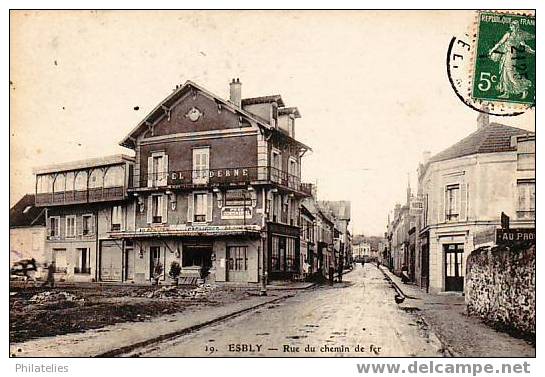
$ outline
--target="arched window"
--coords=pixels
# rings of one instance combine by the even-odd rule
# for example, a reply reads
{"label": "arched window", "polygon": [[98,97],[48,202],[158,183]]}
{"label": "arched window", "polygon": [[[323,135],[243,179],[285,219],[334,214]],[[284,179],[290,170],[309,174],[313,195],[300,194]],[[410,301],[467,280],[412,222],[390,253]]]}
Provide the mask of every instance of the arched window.
{"label": "arched window", "polygon": [[124,186],[124,171],[123,167],[119,166],[112,166],[106,170],[104,177],[104,187],[119,187]]}
{"label": "arched window", "polygon": [[76,174],[74,184],[74,189],[77,191],[83,191],[87,189],[87,172],[85,171],[80,171]]}
{"label": "arched window", "polygon": [[53,188],[53,179],[51,175],[38,175],[37,178],[37,192],[38,194],[43,193],[51,193]]}
{"label": "arched window", "polygon": [[54,184],[53,187],[53,191],[56,193],[65,191],[65,176],[63,173],[59,173],[55,178]]}
{"label": "arched window", "polygon": [[102,169],[93,169],[91,173],[89,179],[89,188],[99,188],[103,187],[103,173]]}
{"label": "arched window", "polygon": [[73,191],[74,189],[74,185],[75,173],[73,172],[67,172],[66,175],[65,179],[66,181],[65,183],[66,191]]}

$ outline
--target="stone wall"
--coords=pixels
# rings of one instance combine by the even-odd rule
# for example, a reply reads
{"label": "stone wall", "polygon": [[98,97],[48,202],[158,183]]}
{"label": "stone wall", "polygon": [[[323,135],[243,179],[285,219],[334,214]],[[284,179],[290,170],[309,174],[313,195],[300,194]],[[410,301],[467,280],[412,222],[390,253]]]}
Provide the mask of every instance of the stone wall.
{"label": "stone wall", "polygon": [[511,248],[501,247],[478,249],[472,252],[467,259],[466,270],[466,303],[468,314],[479,316],[494,327],[521,337],[535,339],[535,308],[536,294],[535,277],[536,273],[535,256],[535,244]]}

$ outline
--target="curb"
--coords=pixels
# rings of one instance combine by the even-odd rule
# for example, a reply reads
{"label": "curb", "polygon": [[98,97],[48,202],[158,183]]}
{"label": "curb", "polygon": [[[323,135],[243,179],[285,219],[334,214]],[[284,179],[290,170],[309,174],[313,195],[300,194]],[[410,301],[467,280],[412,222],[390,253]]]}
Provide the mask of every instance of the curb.
{"label": "curb", "polygon": [[194,325],[169,333],[165,334],[129,345],[102,353],[94,356],[100,358],[116,357],[127,353],[139,348],[187,334],[218,322],[226,320],[263,306],[273,303],[282,301],[293,296],[288,294],[287,295],[255,305],[209,320],[205,322]]}
{"label": "curb", "polygon": [[379,268],[380,270],[386,278],[392,285],[395,291],[400,295],[405,298],[413,299],[417,299],[417,298],[412,296],[406,295],[403,291],[391,277],[381,268]]}
{"label": "curb", "polygon": [[309,285],[305,287],[293,287],[273,286],[269,286],[268,285],[267,290],[279,291],[283,290],[287,291],[294,290],[294,291],[301,290],[306,290],[314,287],[318,284],[314,282]]}
{"label": "curb", "polygon": [[430,329],[430,333],[437,338],[437,339],[441,345],[443,353],[444,353],[449,357],[463,357],[462,355],[453,350],[451,346],[445,341],[442,335],[434,329],[434,327],[429,324],[421,314],[418,314],[418,316],[425,325]]}
{"label": "curb", "polygon": [[[448,344],[440,333],[431,325],[426,320],[423,315],[417,314],[418,318],[429,328],[430,334],[434,336],[438,341],[441,345],[442,349],[441,351],[447,355],[445,356],[452,357],[460,357],[462,356],[452,349],[452,347]],[[388,281],[390,282],[398,294],[399,294],[406,298],[413,299],[418,299],[411,296],[406,295],[397,284],[382,268],[379,268]]]}

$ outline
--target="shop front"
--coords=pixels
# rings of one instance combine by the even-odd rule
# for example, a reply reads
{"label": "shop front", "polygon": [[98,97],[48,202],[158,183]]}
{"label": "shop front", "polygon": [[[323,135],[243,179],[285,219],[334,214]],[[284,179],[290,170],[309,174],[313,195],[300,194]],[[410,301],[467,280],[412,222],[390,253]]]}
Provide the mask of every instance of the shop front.
{"label": "shop front", "polygon": [[188,281],[202,280],[209,283],[232,282],[255,283],[259,281],[259,268],[261,239],[259,230],[256,226],[249,225],[238,227],[234,226],[182,227],[168,226],[158,229],[141,228],[134,232],[120,232],[110,234],[113,239],[101,241],[101,258],[100,271],[101,281],[133,281],[139,283],[151,282],[156,276],[161,283],[168,281],[170,268],[173,262],[179,263],[181,267],[180,278],[195,278]]}
{"label": "shop front", "polygon": [[267,223],[268,247],[268,275],[270,280],[290,280],[300,277],[301,272],[300,259],[300,231],[298,227],[275,223]]}

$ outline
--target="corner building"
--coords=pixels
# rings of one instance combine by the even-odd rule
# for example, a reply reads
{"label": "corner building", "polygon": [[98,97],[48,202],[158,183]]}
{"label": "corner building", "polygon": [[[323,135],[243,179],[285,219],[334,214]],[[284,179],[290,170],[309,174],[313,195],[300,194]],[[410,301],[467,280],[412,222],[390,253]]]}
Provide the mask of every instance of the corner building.
{"label": "corner building", "polygon": [[179,87],[140,122],[120,144],[135,151],[135,160],[132,181],[126,192],[135,204],[130,216],[135,225],[131,228],[112,228],[107,239],[102,241],[100,253],[114,258],[121,271],[134,271],[110,277],[115,280],[149,281],[158,263],[164,266],[162,280],[167,278],[171,262],[178,261],[182,267],[181,277],[198,277],[207,281],[257,283],[266,276],[270,279],[286,279],[300,275],[299,240],[299,203],[307,194],[300,180],[301,157],[309,148],[295,139],[295,119],[300,117],[298,108],[285,106],[280,95],[241,99],[241,83],[237,79],[230,82],[230,100],[224,100],[190,81]]}

